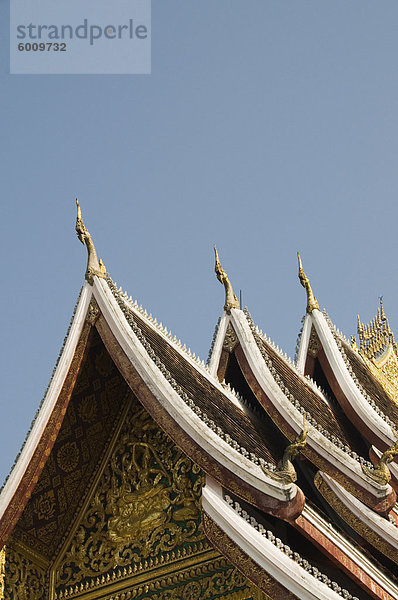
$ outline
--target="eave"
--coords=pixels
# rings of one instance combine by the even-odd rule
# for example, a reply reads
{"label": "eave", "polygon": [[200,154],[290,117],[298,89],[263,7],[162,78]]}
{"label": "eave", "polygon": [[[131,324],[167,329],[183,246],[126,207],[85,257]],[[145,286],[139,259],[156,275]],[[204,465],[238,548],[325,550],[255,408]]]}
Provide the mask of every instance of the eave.
{"label": "eave", "polygon": [[65,343],[51,381],[41,406],[19,456],[5,484],[0,496],[0,548],[4,544],[14,527],[33,491],[50,453],[62,424],[83,357],[90,329],[90,325],[86,320],[92,294],[92,287],[86,282],[83,287]]}
{"label": "eave", "polygon": [[[306,568],[300,565],[305,563],[294,550],[287,547],[257,523],[256,519],[248,513],[238,512],[226,500],[222,490],[212,479],[206,477],[206,485],[203,490],[202,500],[204,529],[211,542],[252,581],[273,599],[288,598],[335,600],[345,597],[352,597],[333,582],[308,564]],[[362,554],[352,548],[349,541],[345,540],[344,555],[339,555],[342,561],[350,556],[349,564],[355,565],[357,574],[352,578],[376,599],[394,600],[398,587],[370,564]],[[322,527],[312,513],[304,512],[300,518],[308,529],[312,525],[316,535],[320,537]],[[336,549],[335,556],[338,549],[332,536],[329,545]],[[342,539],[338,542],[343,546]],[[340,593],[335,591],[340,588]]]}
{"label": "eave", "polygon": [[[210,362],[210,367],[213,374],[217,372],[223,359],[223,345],[229,322],[236,334],[237,340],[234,351],[240,367],[245,378],[259,402],[288,439],[292,439],[298,435],[302,429],[302,412],[293,403],[289,391],[277,378],[278,374],[271,373],[261,353],[245,314],[240,309],[231,309],[230,315],[224,314],[220,323]],[[366,504],[378,512],[386,513],[396,501],[395,493],[390,485],[382,486],[367,477],[363,472],[359,461],[348,452],[330,441],[322,432],[322,428],[315,427],[310,422],[308,426],[307,445],[301,452],[318,468],[328,473],[341,484],[357,496]],[[304,377],[298,371],[293,374],[296,378]],[[303,385],[309,386],[311,382],[303,381]],[[318,393],[314,385],[312,392]],[[286,365],[293,371],[293,365]]]}
{"label": "eave", "polygon": [[[109,353],[133,392],[139,397],[140,401],[155,420],[166,432],[205,472],[209,473],[224,486],[265,511],[286,519],[295,518],[302,510],[304,499],[302,492],[293,484],[281,484],[266,476],[260,466],[233,448],[211,429],[182,398],[165,374],[150,356],[127,320],[126,315],[133,315],[134,309],[131,305],[123,312],[105,280],[94,278],[93,293],[99,307],[101,315],[95,324]],[[203,370],[209,382],[226,396],[227,392],[207,371]],[[160,332],[147,321],[157,335],[164,335]],[[186,362],[187,358],[181,350],[180,355],[181,360]],[[229,397],[229,402],[236,402],[236,398]],[[190,361],[196,368],[195,361]],[[171,343],[165,335],[167,343]]]}
{"label": "eave", "polygon": [[398,526],[370,509],[351,494],[325,473],[318,472],[315,478],[315,483],[318,489],[324,498],[329,504],[344,520],[349,526],[379,551],[398,565]]}
{"label": "eave", "polygon": [[391,426],[383,413],[368,400],[360,386],[353,378],[353,373],[342,354],[342,341],[340,349],[329,324],[324,314],[318,310],[314,310],[311,314],[307,314],[303,330],[299,352],[299,368],[304,372],[306,362],[308,355],[308,346],[311,329],[313,326],[323,349],[319,356],[319,360],[331,387],[339,403],[350,420],[361,432],[370,443],[374,444],[383,451],[390,447],[395,441],[395,436]]}
{"label": "eave", "polygon": [[[280,483],[266,476],[258,462],[236,450],[212,430],[179,395],[157,365],[150,358],[144,347],[133,331],[105,280],[101,277],[94,276],[91,283],[85,283],[59,360],[44,400],[18,459],[0,495],[0,545],[4,544],[20,516],[37,482],[59,432],[77,377],[91,327],[96,327],[108,351],[127,383],[156,421],[186,453],[225,487],[265,511],[284,519],[295,519],[300,513],[304,504],[304,495],[296,485]],[[237,398],[226,390],[204,369],[181,349],[179,353],[182,362],[188,362],[208,378],[208,382],[230,403],[237,404]],[[160,332],[151,324],[157,335],[165,335]]]}

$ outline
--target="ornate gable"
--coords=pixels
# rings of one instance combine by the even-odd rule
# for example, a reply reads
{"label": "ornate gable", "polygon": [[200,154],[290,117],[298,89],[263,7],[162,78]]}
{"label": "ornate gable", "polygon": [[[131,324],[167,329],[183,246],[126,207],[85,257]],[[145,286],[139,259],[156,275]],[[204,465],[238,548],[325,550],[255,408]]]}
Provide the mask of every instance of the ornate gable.
{"label": "ornate gable", "polygon": [[[5,600],[58,600],[69,598],[112,600],[134,598],[181,600],[195,600],[201,598],[227,598],[231,600],[255,600],[265,597],[205,539],[202,527],[200,501],[204,473],[168,437],[156,424],[134,396],[130,394],[125,406],[123,421],[117,429],[93,480],[89,494],[78,512],[64,544],[56,556],[47,555],[47,562],[27,544],[32,536],[21,541],[21,524],[6,549],[6,569]],[[54,449],[55,462],[61,454],[68,473],[78,468],[73,462],[77,452]],[[93,416],[95,403],[81,400],[85,415]],[[44,514],[56,511],[51,501],[42,501]],[[33,513],[38,500],[33,497],[25,512]],[[67,436],[60,435],[63,445],[72,443]],[[40,494],[50,494],[43,486],[39,486]],[[65,421],[65,432],[69,430],[70,418]],[[47,470],[42,476],[43,482],[47,481]]]}

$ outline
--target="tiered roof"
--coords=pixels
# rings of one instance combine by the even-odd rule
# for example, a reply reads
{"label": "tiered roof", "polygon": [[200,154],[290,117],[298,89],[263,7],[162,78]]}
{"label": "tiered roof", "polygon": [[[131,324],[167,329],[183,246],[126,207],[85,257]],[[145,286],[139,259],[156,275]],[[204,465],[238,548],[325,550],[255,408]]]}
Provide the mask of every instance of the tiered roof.
{"label": "tiered roof", "polygon": [[[86,280],[57,366],[33,427],[0,496],[0,539],[27,554],[43,573],[65,552],[77,530],[76,514],[86,507],[101,468],[132,404],[138,402],[174,443],[206,474],[206,484],[202,491],[202,522],[209,541],[244,575],[271,598],[362,598],[398,598],[398,587],[393,575],[392,561],[396,561],[398,541],[398,519],[390,473],[395,477],[395,429],[398,425],[396,401],[368,363],[378,370],[387,352],[397,352],[382,306],[371,328],[360,325],[360,349],[352,348],[321,312],[299,259],[299,278],[307,293],[307,309],[296,364],[291,361],[257,328],[247,310],[242,311],[216,251],[216,275],[225,288],[225,307],[214,337],[207,366],[115,284],[98,258],[78,205],[77,234],[88,250]],[[86,594],[85,587],[63,589],[60,598]],[[189,501],[181,514],[190,512]]]}

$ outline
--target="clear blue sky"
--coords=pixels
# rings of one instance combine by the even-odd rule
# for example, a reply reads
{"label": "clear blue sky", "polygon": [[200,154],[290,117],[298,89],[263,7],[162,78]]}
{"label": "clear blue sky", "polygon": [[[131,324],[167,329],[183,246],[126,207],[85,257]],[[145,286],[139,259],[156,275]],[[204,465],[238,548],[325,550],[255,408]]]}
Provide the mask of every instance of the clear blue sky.
{"label": "clear blue sky", "polygon": [[223,290],[214,276],[212,246],[216,241],[224,267],[258,325],[292,356],[305,304],[305,294],[297,279],[296,250],[300,250],[305,268],[321,306],[325,306],[335,323],[348,335],[355,331],[357,311],[365,321],[374,315],[381,293],[392,327],[398,330],[397,232],[398,164],[398,5],[396,1],[242,0],[152,0],[152,76],[9,76],[8,1],[0,0],[0,131],[2,202],[2,359],[0,480],[8,473],[46,387],[84,277],[86,252],[74,233],[76,195],[80,199],[86,224],[112,277],[200,356],[206,358],[214,327],[223,305]]}

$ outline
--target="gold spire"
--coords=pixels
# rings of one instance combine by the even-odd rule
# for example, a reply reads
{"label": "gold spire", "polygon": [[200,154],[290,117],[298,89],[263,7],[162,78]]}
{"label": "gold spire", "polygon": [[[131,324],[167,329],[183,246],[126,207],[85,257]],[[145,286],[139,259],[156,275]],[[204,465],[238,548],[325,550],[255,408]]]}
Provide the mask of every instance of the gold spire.
{"label": "gold spire", "polygon": [[360,342],[360,352],[365,355],[366,355],[369,360],[377,361],[380,354],[382,354],[387,350],[389,345],[396,351],[396,344],[393,333],[391,329],[387,318],[384,311],[382,297],[380,297],[380,306],[378,309],[376,317],[367,324],[361,323],[359,315],[358,316],[358,331]]}
{"label": "gold spire", "polygon": [[80,207],[77,197],[76,200],[77,210],[76,229],[77,235],[80,241],[87,247],[88,257],[85,279],[92,285],[94,276],[105,277],[106,269],[101,259],[98,262],[96,251],[90,234],[86,228],[83,221]]}
{"label": "gold spire", "polygon": [[369,477],[381,485],[387,485],[391,479],[391,473],[387,465],[393,461],[396,456],[398,456],[398,438],[395,443],[387,450],[383,453],[379,461],[378,465],[373,468],[375,469],[369,469],[363,463],[362,468],[363,472]]}
{"label": "gold spire", "polygon": [[235,294],[234,294],[232,286],[225,271],[223,269],[220,262],[217,250],[214,244],[215,258],[215,272],[219,281],[224,285],[225,291],[225,302],[224,309],[228,314],[231,310],[233,308],[239,309],[239,302]]}
{"label": "gold spire", "polygon": [[385,314],[382,297],[380,297],[380,305],[377,311],[375,318],[367,324],[361,322],[359,315],[358,318],[359,352],[369,369],[393,401],[398,405],[398,350],[394,335],[390,327],[388,319]]}
{"label": "gold spire", "polygon": [[319,306],[317,301],[312,291],[308,278],[304,272],[301,259],[299,253],[297,253],[298,259],[299,271],[298,275],[302,286],[306,289],[307,295],[307,312],[310,313],[315,309],[319,310]]}

